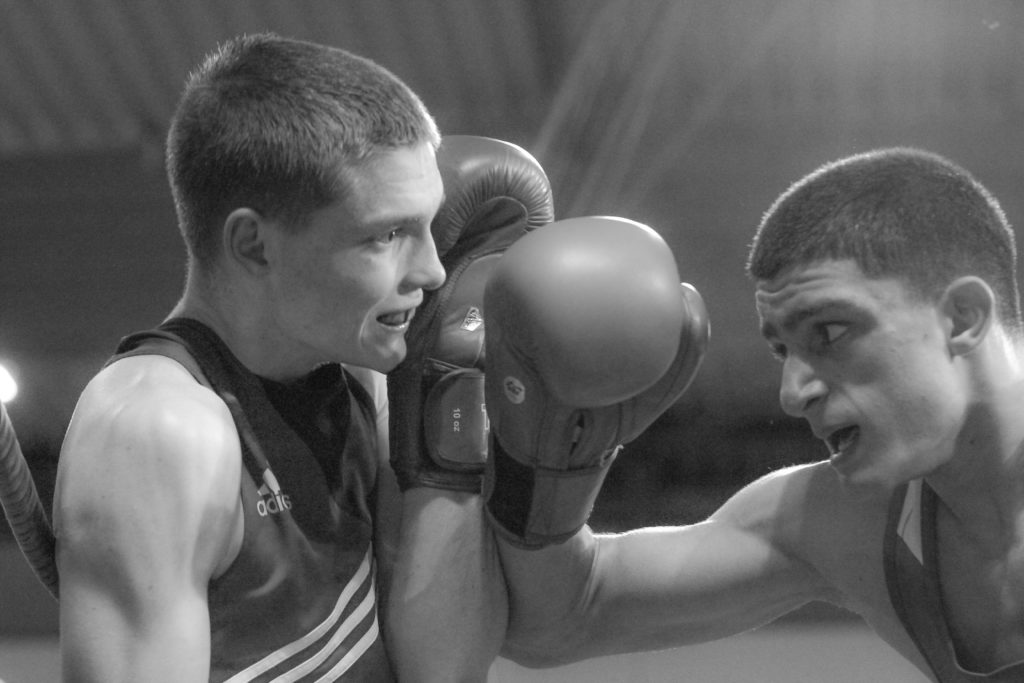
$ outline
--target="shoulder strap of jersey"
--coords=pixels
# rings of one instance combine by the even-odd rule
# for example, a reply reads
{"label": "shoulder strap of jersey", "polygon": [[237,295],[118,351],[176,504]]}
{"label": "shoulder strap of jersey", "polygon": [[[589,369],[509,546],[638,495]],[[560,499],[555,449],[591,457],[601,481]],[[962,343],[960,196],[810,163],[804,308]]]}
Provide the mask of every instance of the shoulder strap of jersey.
{"label": "shoulder strap of jersey", "polygon": [[198,321],[186,318],[171,318],[157,328],[134,333],[122,338],[113,356],[108,360],[108,364],[125,357],[143,355],[163,355],[177,361],[187,369],[199,383],[210,388],[218,394],[228,407],[236,426],[242,447],[243,463],[256,482],[262,481],[263,472],[269,465],[250,422],[240,404],[233,388],[230,377],[237,374],[240,363],[214,332]]}

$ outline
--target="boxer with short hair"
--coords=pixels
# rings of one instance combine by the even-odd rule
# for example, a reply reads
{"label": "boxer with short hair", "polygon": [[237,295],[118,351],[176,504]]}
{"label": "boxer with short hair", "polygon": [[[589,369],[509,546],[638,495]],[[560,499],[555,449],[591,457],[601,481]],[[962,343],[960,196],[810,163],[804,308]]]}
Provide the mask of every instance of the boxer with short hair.
{"label": "boxer with short hair", "polygon": [[[474,367],[459,333],[431,323],[436,312],[472,318],[458,306],[483,300],[482,282],[455,271],[551,219],[551,197],[543,171],[524,149],[486,138],[442,138],[418,96],[381,66],[343,50],[261,34],[232,40],[213,53],[189,79],[171,124],[167,148],[168,174],[188,255],[188,275],[182,298],[159,327],[127,336],[80,397],[62,448],[54,506],[63,670],[68,681],[381,680],[481,680],[504,633],[505,596],[493,542],[473,487],[438,488],[416,485],[429,467],[425,446],[444,441],[420,395],[392,394],[390,416],[417,429],[396,432],[397,455],[390,452],[386,374],[404,362],[403,386],[430,393],[435,375],[421,371],[436,362]],[[453,400],[440,390],[438,405]]]}
{"label": "boxer with short hair", "polygon": [[[608,344],[624,363],[605,370],[632,391],[634,367],[620,316],[627,303],[600,286],[594,301],[581,288],[572,306],[555,286],[534,287],[545,275],[527,255],[533,242],[561,235],[553,225],[510,248],[487,292],[492,309],[487,373],[502,367],[488,396],[495,450],[488,469],[488,511],[496,529],[510,592],[510,622],[505,654],[524,665],[542,667],[613,653],[669,648],[751,630],[813,600],[833,603],[862,616],[877,634],[933,681],[1024,681],[1024,341],[1017,283],[1015,238],[997,201],[973,176],[947,159],[921,150],[894,148],[856,155],[819,168],[786,191],[764,216],[749,253],[748,272],[754,281],[762,334],[781,363],[780,401],[787,414],[805,419],[830,452],[828,461],[782,469],[746,486],[701,524],[595,535],[584,523],[614,439],[587,448],[587,435],[609,430],[637,405],[626,400],[604,414],[579,407],[596,370],[587,362],[595,345]],[[607,308],[606,326],[552,326],[548,321],[588,306]],[[544,263],[571,258],[579,238],[567,234],[565,245],[546,244]],[[614,283],[623,275],[616,244],[603,260]],[[521,411],[519,403],[532,392],[535,408]],[[632,277],[647,277],[638,264]]]}

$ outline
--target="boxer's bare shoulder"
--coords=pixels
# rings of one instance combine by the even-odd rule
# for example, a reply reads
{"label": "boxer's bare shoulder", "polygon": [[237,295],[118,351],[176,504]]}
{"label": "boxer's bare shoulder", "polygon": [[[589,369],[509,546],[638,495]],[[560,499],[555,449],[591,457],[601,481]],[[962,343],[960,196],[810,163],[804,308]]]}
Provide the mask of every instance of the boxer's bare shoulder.
{"label": "boxer's bare shoulder", "polygon": [[882,573],[881,552],[889,490],[852,490],[845,486],[826,461],[815,463],[784,468],[766,475],[747,486],[730,499],[713,517],[755,531],[762,536],[772,538],[781,549],[813,567],[833,589],[835,598],[852,609],[862,607],[865,598],[877,588],[885,589]]}
{"label": "boxer's bare shoulder", "polygon": [[149,543],[198,543],[199,535],[209,540],[202,542],[211,556],[204,560],[214,575],[226,565],[225,549],[236,549],[241,530],[239,493],[241,466],[239,439],[226,405],[214,392],[195,381],[183,366],[161,355],[124,358],[103,369],[85,388],[71,420],[61,454],[54,505],[54,521],[59,551],[75,549],[75,538],[88,538],[99,529],[114,544],[118,538],[128,547]]}

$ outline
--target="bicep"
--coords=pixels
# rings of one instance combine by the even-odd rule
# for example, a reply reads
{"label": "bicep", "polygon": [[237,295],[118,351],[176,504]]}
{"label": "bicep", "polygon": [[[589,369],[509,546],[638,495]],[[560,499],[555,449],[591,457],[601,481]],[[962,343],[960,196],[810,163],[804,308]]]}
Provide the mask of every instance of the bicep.
{"label": "bicep", "polygon": [[[65,681],[203,681],[209,676],[209,625],[204,602],[192,594],[161,605],[158,618],[136,613],[125,600],[131,594],[76,571],[65,563],[61,578],[60,624],[62,667]],[[149,607],[157,606],[150,600]]]}
{"label": "bicep", "polygon": [[661,617],[669,624],[665,637],[672,642],[693,642],[713,639],[762,625],[812,600],[833,598],[828,584],[809,559],[804,547],[809,539],[803,534],[806,510],[802,504],[807,477],[794,471],[772,474],[739,491],[705,522],[682,527],[642,530],[599,541],[598,580],[595,585],[596,602],[602,610],[614,610],[624,622],[644,619],[643,612],[653,613],[654,626]]}
{"label": "bicep", "polygon": [[181,680],[204,680],[208,676],[209,636],[206,587],[230,542],[238,488],[222,455],[238,445],[224,429],[221,418],[186,402],[175,410],[155,410],[144,402],[114,406],[85,399],[69,429],[62,454],[54,508],[61,587],[60,613],[64,667],[77,680],[155,680],[159,675]]}
{"label": "bicep", "polygon": [[757,627],[813,599],[814,583],[809,569],[764,536],[722,520],[711,520],[686,527],[645,530],[598,540],[598,561],[594,579],[590,622],[595,642],[619,639],[616,650],[651,649],[715,639]]}
{"label": "bicep", "polygon": [[586,531],[567,545],[525,553],[505,548],[506,570],[512,572],[515,651],[519,659],[549,664],[602,655],[657,649],[716,639],[757,627],[813,599],[823,598],[829,593],[820,576],[789,543],[780,482],[762,482],[736,495],[707,521],[687,526],[648,528],[615,535],[592,535]]}

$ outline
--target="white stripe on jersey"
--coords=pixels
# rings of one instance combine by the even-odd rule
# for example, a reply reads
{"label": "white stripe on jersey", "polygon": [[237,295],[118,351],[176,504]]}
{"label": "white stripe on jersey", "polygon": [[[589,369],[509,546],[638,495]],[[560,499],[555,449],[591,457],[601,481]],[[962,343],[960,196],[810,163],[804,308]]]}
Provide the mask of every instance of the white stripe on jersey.
{"label": "white stripe on jersey", "polygon": [[342,591],[332,611],[325,620],[303,637],[278,649],[228,679],[225,683],[243,683],[253,680],[288,659],[297,655],[321,638],[335,626],[358,590],[368,583],[369,589],[364,598],[356,608],[338,627],[337,631],[326,645],[303,662],[274,680],[284,682],[297,680],[328,658],[335,647],[354,630],[369,612],[374,612],[373,621],[365,633],[336,667],[345,666],[335,675],[340,675],[366,651],[378,636],[378,626],[375,611],[375,587],[371,570],[372,562],[372,545],[368,550],[359,568]]}
{"label": "white stripe on jersey", "polygon": [[364,635],[329,672],[315,682],[318,683],[327,683],[335,681],[367,651],[377,638],[378,634],[378,623],[376,614],[374,614],[373,622],[371,627]]}
{"label": "white stripe on jersey", "polygon": [[909,482],[897,530],[898,534],[921,565],[924,566],[921,523],[921,512],[922,480],[918,479]]}
{"label": "white stripe on jersey", "polygon": [[[336,649],[342,642],[367,615],[374,610],[374,589],[371,582],[371,587],[364,599],[356,609],[337,630],[321,650],[301,664],[278,677],[273,679],[272,683],[291,683],[301,680],[332,655]],[[325,680],[334,680],[343,673],[356,659],[352,659],[339,671],[332,677]],[[368,629],[376,633],[376,615],[374,614],[373,625]],[[366,646],[362,648],[364,652],[372,640]],[[362,644],[362,638],[356,645]]]}

